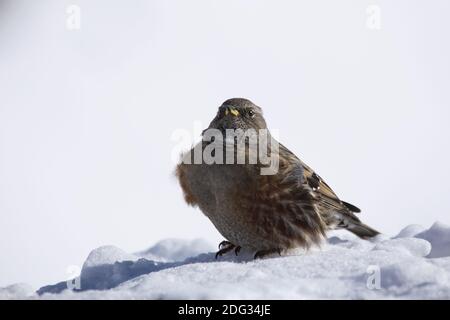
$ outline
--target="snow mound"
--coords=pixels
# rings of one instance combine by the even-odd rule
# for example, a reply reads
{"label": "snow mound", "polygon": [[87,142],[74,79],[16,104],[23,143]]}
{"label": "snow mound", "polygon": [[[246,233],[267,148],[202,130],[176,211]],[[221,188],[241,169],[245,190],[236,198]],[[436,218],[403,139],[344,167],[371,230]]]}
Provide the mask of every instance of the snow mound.
{"label": "snow mound", "polygon": [[396,238],[406,238],[413,237],[422,232],[426,230],[426,228],[420,225],[416,225],[414,224],[406,227],[402,230],[400,232],[397,236],[393,237]]}
{"label": "snow mound", "polygon": [[436,222],[431,228],[420,233],[415,236],[417,238],[423,239],[428,241],[432,244],[432,248],[431,252],[428,257],[431,258],[450,257],[450,227],[443,224],[444,223]]}
{"label": "snow mound", "polygon": [[84,263],[83,268],[88,268],[97,266],[102,265],[112,264],[116,262],[125,261],[133,261],[139,258],[131,254],[127,253],[121,249],[114,246],[103,246],[91,251],[88,257]]}
{"label": "snow mound", "polygon": [[421,239],[417,239],[413,238],[408,239],[402,238],[404,239],[395,239],[384,241],[376,245],[373,250],[382,250],[395,253],[395,252],[402,253],[410,254],[414,256],[421,257],[425,257],[430,254],[431,250],[431,244],[427,241]]}
{"label": "snow mound", "polygon": [[[233,252],[216,260],[211,250],[211,246],[202,240],[185,241],[172,239],[161,241],[149,249],[134,255],[130,255],[115,247],[103,247],[92,251],[83,267],[80,278],[80,288],[69,290],[65,282],[40,288],[38,297],[44,299],[278,299],[450,299],[450,227],[436,222],[429,230],[419,226],[407,226],[395,237],[380,236],[369,241],[364,241],[349,234],[332,236],[324,246],[306,252],[302,250],[291,250],[282,256],[274,255],[266,259],[252,260],[252,252],[244,250],[236,257]],[[18,297],[15,290],[9,290],[8,298]],[[0,289],[0,295],[6,296],[5,289]]]}
{"label": "snow mound", "polygon": [[180,239],[166,239],[161,241],[160,241],[153,246],[146,250],[138,253],[136,255],[149,260],[154,260],[163,262],[167,262],[182,261],[190,257],[196,256],[200,254],[205,252],[209,252],[215,249],[209,243],[202,239],[195,239],[191,241],[188,241]]}
{"label": "snow mound", "polygon": [[19,299],[25,299],[29,298],[35,294],[35,293],[32,287],[27,284],[19,283],[18,284],[14,284],[4,288],[0,288],[0,300]]}

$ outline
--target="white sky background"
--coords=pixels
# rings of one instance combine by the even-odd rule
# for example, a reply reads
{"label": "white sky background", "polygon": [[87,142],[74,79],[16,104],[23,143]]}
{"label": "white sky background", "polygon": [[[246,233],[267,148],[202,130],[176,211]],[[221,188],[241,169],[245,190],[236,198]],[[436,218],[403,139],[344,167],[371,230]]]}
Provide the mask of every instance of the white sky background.
{"label": "white sky background", "polygon": [[[416,223],[428,226],[436,220],[450,223],[449,179],[450,61],[450,2],[446,0],[420,1],[332,1],[210,1],[137,1],[132,2],[104,0],[36,1],[0,0],[0,287],[19,281],[38,286],[65,279],[68,265],[80,265],[92,248],[111,243],[128,251],[140,250],[163,238],[205,238],[214,243],[223,239],[200,212],[185,205],[173,172],[171,134],[178,128],[192,129],[194,120],[207,125],[225,98],[246,97],[263,107],[269,126],[280,130],[280,140],[316,170],[342,198],[362,208],[363,221],[388,234],[394,234],[404,225]],[[66,30],[66,6],[74,3],[81,7],[81,31]],[[369,4],[380,5],[382,17],[381,31],[366,28],[366,9]]]}

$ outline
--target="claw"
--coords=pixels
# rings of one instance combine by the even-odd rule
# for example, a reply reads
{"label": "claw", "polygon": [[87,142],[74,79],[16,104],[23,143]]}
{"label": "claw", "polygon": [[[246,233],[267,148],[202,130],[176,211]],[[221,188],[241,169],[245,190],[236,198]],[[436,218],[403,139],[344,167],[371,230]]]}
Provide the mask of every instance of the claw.
{"label": "claw", "polygon": [[221,256],[232,250],[237,248],[235,245],[230,242],[226,240],[225,240],[221,242],[218,247],[219,249],[215,256],[216,260],[219,256]]}
{"label": "claw", "polygon": [[225,240],[221,242],[220,243],[218,247],[219,251],[220,250],[224,247],[227,246],[232,245],[232,243],[228,241]]}
{"label": "claw", "polygon": [[228,252],[234,249],[236,247],[232,244],[228,246],[221,249],[216,253],[215,257],[216,261],[218,257],[223,255]]}
{"label": "claw", "polygon": [[235,251],[235,255],[238,256],[239,252],[241,251],[241,247],[239,246],[237,246],[234,251]]}

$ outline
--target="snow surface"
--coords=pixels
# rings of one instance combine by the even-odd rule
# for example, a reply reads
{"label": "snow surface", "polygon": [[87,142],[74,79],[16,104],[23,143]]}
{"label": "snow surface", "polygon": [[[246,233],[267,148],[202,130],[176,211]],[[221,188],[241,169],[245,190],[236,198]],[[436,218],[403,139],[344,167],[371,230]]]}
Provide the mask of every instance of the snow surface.
{"label": "snow surface", "polygon": [[237,258],[233,253],[215,260],[214,253],[215,248],[206,242],[198,239],[191,241],[173,239],[163,240],[152,247],[139,253],[129,254],[113,246],[106,246],[93,250],[84,263],[80,277],[81,290],[68,290],[66,282],[40,288],[36,294],[28,286],[20,284],[0,289],[0,299],[203,299],[391,299],[450,299],[450,227],[438,222],[428,229],[415,225],[407,226],[395,237],[380,236],[370,241],[361,240],[348,233],[334,233],[323,246],[309,251],[293,250],[281,256],[276,255],[260,260],[252,260],[252,252],[242,251]]}
{"label": "snow surface", "polygon": [[19,284],[14,284],[4,288],[0,288],[0,300],[15,299],[25,299],[34,295],[34,291],[32,287],[27,284],[21,283],[17,283]]}
{"label": "snow surface", "polygon": [[195,239],[191,241],[184,240],[178,239],[167,239],[159,242],[157,244],[146,250],[135,254],[138,256],[145,258],[149,260],[154,260],[162,262],[178,261],[182,261],[190,257],[196,256],[202,253],[210,251],[216,249],[203,239]]}

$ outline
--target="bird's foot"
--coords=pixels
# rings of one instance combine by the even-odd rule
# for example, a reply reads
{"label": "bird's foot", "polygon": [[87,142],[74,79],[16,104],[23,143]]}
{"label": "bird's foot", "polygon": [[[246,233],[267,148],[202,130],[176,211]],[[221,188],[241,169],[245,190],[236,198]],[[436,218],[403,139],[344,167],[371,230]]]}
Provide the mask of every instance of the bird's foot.
{"label": "bird's foot", "polygon": [[275,248],[277,249],[261,250],[256,252],[254,256],[254,259],[259,259],[263,258],[268,255],[275,253],[278,253],[281,257],[281,252],[283,251],[279,248]]}
{"label": "bird's foot", "polygon": [[219,251],[216,253],[215,258],[216,259],[220,256],[224,255],[225,254],[234,249],[235,249],[235,251],[240,247],[236,247],[235,245],[228,241],[222,241],[219,245]]}
{"label": "bird's foot", "polygon": [[231,246],[235,246],[230,242],[225,240],[221,242],[220,243],[218,246],[219,250],[220,250],[226,247]]}

